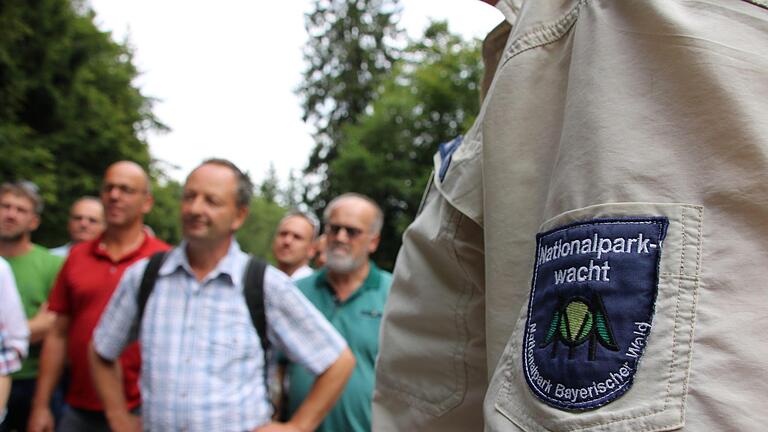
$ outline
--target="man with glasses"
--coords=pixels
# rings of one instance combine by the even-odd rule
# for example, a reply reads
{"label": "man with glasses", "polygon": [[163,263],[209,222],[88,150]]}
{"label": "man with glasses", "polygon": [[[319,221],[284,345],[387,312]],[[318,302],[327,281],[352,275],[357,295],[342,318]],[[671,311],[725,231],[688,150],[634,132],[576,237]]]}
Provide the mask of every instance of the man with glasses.
{"label": "man with glasses", "polygon": [[[50,295],[48,308],[57,314],[52,330],[46,338],[42,354],[40,371],[29,427],[29,431],[53,431],[54,418],[48,407],[52,393],[68,361],[70,382],[66,397],[68,405],[56,430],[67,431],[109,430],[102,404],[93,387],[87,357],[87,349],[93,331],[101,314],[126,268],[135,262],[156,252],[168,249],[168,245],[154,237],[144,228],[143,219],[153,206],[149,179],[144,169],[134,162],[120,161],[109,166],[104,176],[100,197],[104,208],[106,228],[102,235],[94,239],[74,245]],[[122,372],[126,398],[130,409],[136,410],[141,402],[137,383],[140,367],[139,347],[134,344],[127,348],[121,358]]]}
{"label": "man with glasses", "polygon": [[[383,214],[378,205],[367,196],[353,193],[347,193],[335,198],[329,203],[324,212],[325,232],[327,239],[327,258],[326,267],[297,282],[298,287],[346,339],[357,361],[357,365],[340,399],[317,431],[369,431],[371,427],[371,405],[374,383],[374,365],[378,350],[378,335],[381,318],[391,282],[391,274],[378,268],[369,258],[379,245]],[[289,385],[286,401],[288,414],[294,412],[307,394],[315,378],[309,371],[294,363],[288,363],[286,373]]]}
{"label": "man with glasses", "polygon": [[[184,241],[167,254],[157,270],[151,294],[143,298],[141,287],[148,264],[146,259],[128,269],[95,330],[90,351],[94,381],[106,407],[114,430],[209,431],[241,431],[314,430],[341,392],[353,368],[354,360],[343,339],[297,289],[285,274],[270,266],[262,269],[260,293],[262,321],[253,318],[246,295],[260,290],[254,285],[245,286],[252,277],[244,276],[250,257],[240,249],[234,235],[246,219],[252,194],[252,181],[236,166],[225,159],[208,159],[193,170],[185,182],[180,211]],[[265,335],[270,343],[320,375],[310,395],[287,424],[273,424],[266,384],[264,342],[261,335]],[[125,409],[116,360],[127,344],[139,338],[143,357],[142,389],[146,389],[140,422]]]}
{"label": "man with glasses", "polygon": [[40,344],[53,322],[53,314],[49,312],[45,303],[62,262],[62,258],[52,255],[47,249],[31,242],[31,233],[38,228],[43,207],[43,202],[38,192],[37,186],[30,182],[22,181],[14,183],[6,183],[0,186],[0,255],[7,260],[12,270],[30,330],[30,356],[22,362],[22,369],[12,375],[13,382],[8,402],[8,415],[0,427],[2,431],[25,430],[30,408],[30,400],[35,388],[39,362]]}
{"label": "man with glasses", "polygon": [[284,272],[295,281],[311,275],[313,270],[308,265],[315,252],[315,243],[319,230],[319,223],[316,217],[308,213],[295,210],[290,212],[281,219],[274,237],[272,247],[273,254],[277,262],[277,268]]}
{"label": "man with glasses", "polygon": [[105,229],[103,205],[99,199],[91,196],[85,196],[78,199],[71,207],[67,227],[70,238],[69,242],[61,246],[51,249],[52,254],[65,257],[67,256],[72,246],[80,242],[91,240],[99,236]]}

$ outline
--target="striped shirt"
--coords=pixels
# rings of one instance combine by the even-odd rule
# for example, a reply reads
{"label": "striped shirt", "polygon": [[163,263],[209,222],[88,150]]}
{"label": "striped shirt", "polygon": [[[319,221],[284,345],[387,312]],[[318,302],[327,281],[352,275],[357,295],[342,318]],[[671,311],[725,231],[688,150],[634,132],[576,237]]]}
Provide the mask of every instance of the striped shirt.
{"label": "striped shirt", "polygon": [[[142,411],[144,428],[151,430],[206,431],[241,431],[250,430],[269,421],[272,413],[264,383],[264,355],[243,295],[243,274],[248,258],[233,239],[228,253],[202,281],[196,281],[184,251],[184,243],[171,251],[161,267],[154,290],[147,303],[140,331],[137,321],[137,294],[147,260],[139,261],[127,270],[94,332],[93,343],[97,352],[106,359],[116,359],[125,345],[139,337],[143,360],[140,384],[143,402]],[[264,297],[269,339],[276,348],[316,374],[323,373],[338,357],[347,343],[296,288],[287,276],[270,265],[265,272]]]}

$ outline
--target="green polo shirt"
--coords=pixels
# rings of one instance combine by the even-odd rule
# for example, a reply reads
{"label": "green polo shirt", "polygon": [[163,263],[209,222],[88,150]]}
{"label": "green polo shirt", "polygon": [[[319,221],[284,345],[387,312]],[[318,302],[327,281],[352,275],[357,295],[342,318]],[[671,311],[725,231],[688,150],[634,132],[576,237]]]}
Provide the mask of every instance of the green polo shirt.
{"label": "green polo shirt", "polygon": [[[328,432],[367,432],[371,430],[371,408],[374,385],[374,369],[379,347],[379,330],[382,316],[393,275],[380,269],[371,262],[369,273],[362,285],[344,302],[339,302],[333,290],[326,280],[326,269],[320,270],[297,282],[297,286],[346,340],[356,359],[356,365],[341,397],[317,430]],[[287,398],[287,405],[289,417],[296,411],[308,393],[316,377],[298,364],[290,363],[287,368],[286,373],[290,383]]]}
{"label": "green polo shirt", "polygon": [[[45,248],[34,244],[31,250],[23,255],[5,258],[12,269],[25,313],[28,319],[32,318],[38,311],[41,305],[46,301],[64,260],[63,257],[53,255]],[[22,363],[22,368],[11,376],[15,379],[25,379],[36,378],[38,371],[41,343],[30,345],[29,356]]]}

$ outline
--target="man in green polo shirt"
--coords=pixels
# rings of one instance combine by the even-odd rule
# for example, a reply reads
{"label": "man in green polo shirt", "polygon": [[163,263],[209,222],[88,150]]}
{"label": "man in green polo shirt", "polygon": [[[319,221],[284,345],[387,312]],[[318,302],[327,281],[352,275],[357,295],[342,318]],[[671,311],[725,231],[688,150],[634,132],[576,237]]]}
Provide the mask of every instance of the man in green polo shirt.
{"label": "man in green polo shirt", "polygon": [[[381,318],[392,278],[391,274],[378,268],[369,258],[378,246],[383,219],[382,211],[374,201],[360,194],[348,193],[331,200],[324,213],[325,231],[327,238],[327,262],[324,268],[297,282],[297,286],[345,338],[357,361],[354,371],[340,399],[317,430],[326,432],[337,431],[361,432],[371,430],[371,406],[374,384],[374,366],[379,347],[378,335]],[[289,385],[286,398],[288,415],[292,414],[299,406],[308,393],[315,378],[310,372],[295,363],[288,363],[286,374]]]}
{"label": "man in green polo shirt", "polygon": [[31,242],[31,234],[39,226],[43,203],[33,182],[6,183],[0,186],[0,255],[7,260],[13,272],[23,308],[28,320],[30,335],[29,357],[23,361],[21,370],[12,375],[13,381],[7,407],[8,415],[0,426],[2,432],[15,430],[26,431],[26,423],[29,415],[31,399],[34,391],[38,369],[40,345],[46,333],[52,325],[55,315],[46,308],[45,303],[58,272],[63,262],[63,258],[51,254],[48,249]]}

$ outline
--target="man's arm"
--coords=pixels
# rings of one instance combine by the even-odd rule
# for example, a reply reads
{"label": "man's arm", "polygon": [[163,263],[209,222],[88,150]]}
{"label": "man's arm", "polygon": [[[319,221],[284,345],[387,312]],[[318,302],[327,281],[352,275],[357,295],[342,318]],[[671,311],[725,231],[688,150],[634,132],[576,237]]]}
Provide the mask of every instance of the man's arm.
{"label": "man's arm", "polygon": [[127,269],[99,320],[88,348],[88,358],[95,389],[104,406],[104,412],[112,431],[141,431],[141,420],[129,412],[126,401],[119,358],[126,346],[137,338],[138,327],[137,316],[137,291],[145,266],[145,261],[140,261]]}
{"label": "man's arm", "polygon": [[113,431],[141,431],[140,419],[129,412],[124,394],[122,375],[120,365],[118,361],[104,358],[97,353],[91,344],[89,343],[88,354],[94,386],[104,405],[105,414],[110,426]]}
{"label": "man's arm", "polygon": [[29,344],[34,344],[42,341],[53,325],[56,318],[56,314],[48,310],[48,306],[47,303],[43,303],[34,317],[28,320],[28,324],[30,332]]}
{"label": "man's arm", "polygon": [[61,377],[66,359],[67,341],[67,335],[70,322],[69,316],[61,314],[55,314],[55,320],[50,330],[45,337],[40,359],[40,368],[37,380],[28,427],[28,432],[46,432],[54,430],[54,419],[50,409],[50,401],[54,390]]}
{"label": "man's arm", "polygon": [[0,375],[0,423],[4,417],[5,413],[6,404],[10,391],[11,384],[11,380],[9,376],[5,375]]}
{"label": "man's arm", "polygon": [[331,366],[319,375],[310,389],[309,393],[290,420],[286,423],[271,423],[261,428],[257,428],[255,432],[302,431],[312,431],[316,429],[333,406],[343,390],[355,366],[355,359],[349,348],[345,348]]}

